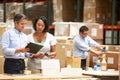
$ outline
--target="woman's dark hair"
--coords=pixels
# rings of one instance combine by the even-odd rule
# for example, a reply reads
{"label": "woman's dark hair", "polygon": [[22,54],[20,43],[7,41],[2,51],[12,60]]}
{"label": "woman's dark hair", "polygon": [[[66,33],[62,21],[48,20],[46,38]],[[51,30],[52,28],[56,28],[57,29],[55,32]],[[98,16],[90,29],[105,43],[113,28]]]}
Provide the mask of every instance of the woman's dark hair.
{"label": "woman's dark hair", "polygon": [[79,32],[89,31],[88,30],[90,29],[86,26],[81,26],[79,30]]}
{"label": "woman's dark hair", "polygon": [[45,26],[44,30],[43,31],[43,32],[47,32],[48,30],[48,25],[47,20],[45,16],[41,16],[37,18],[36,18],[33,24],[33,28],[36,32],[36,24],[38,20],[42,20],[44,22]]}
{"label": "woman's dark hair", "polygon": [[25,15],[23,14],[16,14],[14,17],[14,22],[18,22],[22,19],[27,19]]}

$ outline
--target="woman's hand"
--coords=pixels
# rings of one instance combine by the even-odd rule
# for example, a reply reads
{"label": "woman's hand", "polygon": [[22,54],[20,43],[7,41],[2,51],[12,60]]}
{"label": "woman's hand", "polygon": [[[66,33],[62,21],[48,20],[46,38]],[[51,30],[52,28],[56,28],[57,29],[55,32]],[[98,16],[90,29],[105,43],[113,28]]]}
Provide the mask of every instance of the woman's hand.
{"label": "woman's hand", "polygon": [[40,53],[39,56],[39,58],[44,58],[45,55],[42,53]]}
{"label": "woman's hand", "polygon": [[56,56],[56,52],[52,52],[49,54],[49,58],[55,58]]}
{"label": "woman's hand", "polygon": [[43,53],[40,53],[36,54],[32,54],[32,58],[42,58],[40,59],[44,58],[45,55]]}

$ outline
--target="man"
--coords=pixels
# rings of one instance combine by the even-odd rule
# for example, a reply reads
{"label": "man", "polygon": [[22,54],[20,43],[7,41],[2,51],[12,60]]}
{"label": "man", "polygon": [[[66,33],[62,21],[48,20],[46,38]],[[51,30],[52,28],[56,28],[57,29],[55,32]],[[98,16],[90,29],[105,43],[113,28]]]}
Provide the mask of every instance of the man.
{"label": "man", "polygon": [[4,66],[4,73],[11,74],[18,74],[23,73],[24,68],[25,70],[25,65],[24,60],[25,56],[28,56],[29,58],[30,54],[26,52],[30,50],[29,49],[24,47],[26,46],[28,42],[27,37],[22,31],[24,28],[25,23],[26,25],[26,16],[23,14],[16,14],[14,18],[14,28],[6,31],[6,32],[3,33],[1,41],[2,45],[2,51],[5,59]]}
{"label": "man", "polygon": [[88,32],[89,30],[87,26],[81,26],[79,30],[79,34],[75,36],[77,37],[74,38],[73,44],[74,56],[81,57],[81,68],[84,69],[86,68],[86,60],[88,53],[88,51],[90,51],[96,54],[96,55],[100,55],[103,53],[100,51],[95,51],[89,47],[92,47],[90,46],[95,47],[101,49],[102,49],[99,44],[92,39],[88,36]]}

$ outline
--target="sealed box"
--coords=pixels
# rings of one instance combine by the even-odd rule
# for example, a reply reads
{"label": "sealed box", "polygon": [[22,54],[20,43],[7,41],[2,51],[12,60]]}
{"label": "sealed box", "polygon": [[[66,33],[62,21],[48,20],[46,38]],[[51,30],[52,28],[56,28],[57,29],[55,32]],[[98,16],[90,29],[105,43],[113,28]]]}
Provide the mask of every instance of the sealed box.
{"label": "sealed box", "polygon": [[64,36],[58,36],[60,37],[56,36],[55,37],[57,41],[57,43],[68,43],[72,44],[73,40],[71,37],[64,37],[66,36],[62,37]]}
{"label": "sealed box", "polygon": [[54,32],[55,37],[59,39],[58,37],[60,36],[64,38],[64,39],[61,40],[65,41],[66,38],[72,38],[73,39],[78,33],[79,35],[79,28],[82,26],[87,26],[89,29],[89,34],[88,35],[94,39],[103,39],[103,24],[93,23],[87,23],[73,22],[56,22],[52,25],[55,25],[55,34]]}
{"label": "sealed box", "polygon": [[66,57],[66,66],[69,65],[73,68],[80,68],[81,66],[81,58],[80,57],[76,57],[72,56],[70,57]]}
{"label": "sealed box", "polygon": [[4,27],[0,26],[0,36],[2,36],[2,34],[6,31],[6,27]]}
{"label": "sealed box", "polygon": [[54,35],[57,36],[69,36],[70,33],[68,32],[70,31],[69,22],[54,22],[53,24],[55,27],[55,31]]}
{"label": "sealed box", "polygon": [[2,56],[0,56],[0,63],[1,61],[0,66],[1,66],[0,69],[0,74],[3,74],[4,72],[4,57]]}
{"label": "sealed box", "polygon": [[[120,52],[109,51],[104,53],[105,54],[106,54],[107,68],[108,69],[113,69],[118,70],[118,65],[119,61],[118,63],[119,59],[119,56],[118,56],[120,53]],[[90,60],[89,64],[90,62],[89,66],[91,67],[95,67],[94,66],[99,58],[101,62],[102,60],[102,56],[96,56],[95,54],[91,53],[89,53],[89,62]]]}
{"label": "sealed box", "polygon": [[0,42],[0,56],[2,56],[3,55],[2,50],[2,44]]}
{"label": "sealed box", "polygon": [[65,67],[65,65],[66,57],[69,56],[69,57],[73,55],[73,45],[72,44],[64,43],[58,43],[56,46],[56,54],[57,52],[56,58],[60,60],[60,67]]}

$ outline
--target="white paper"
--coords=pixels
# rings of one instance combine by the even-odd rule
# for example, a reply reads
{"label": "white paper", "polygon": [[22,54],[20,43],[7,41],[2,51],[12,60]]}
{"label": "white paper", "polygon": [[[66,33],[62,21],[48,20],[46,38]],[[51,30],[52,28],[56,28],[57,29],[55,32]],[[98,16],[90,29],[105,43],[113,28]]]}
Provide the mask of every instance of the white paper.
{"label": "white paper", "polygon": [[92,28],[91,31],[91,35],[93,36],[97,36],[97,29],[96,28]]}
{"label": "white paper", "polygon": [[69,34],[65,32],[69,31],[69,23],[67,22],[55,22],[53,23],[55,26],[55,36],[69,36]]}
{"label": "white paper", "polygon": [[99,29],[103,29],[103,25],[99,25]]}
{"label": "white paper", "polygon": [[98,59],[98,57],[94,56],[93,55],[93,60],[92,60],[95,64]]}
{"label": "white paper", "polygon": [[100,14],[98,12],[97,14],[97,18],[100,18]]}
{"label": "white paper", "polygon": [[85,23],[73,22],[69,22],[70,26],[70,36],[73,37],[77,35],[75,34],[79,34],[79,28],[84,25],[85,25]]}
{"label": "white paper", "polygon": [[106,63],[110,64],[114,64],[114,58],[112,57],[108,57],[108,61],[107,59],[108,62]]}
{"label": "white paper", "polygon": [[67,52],[66,54],[68,58],[69,57],[71,56],[71,51],[70,50],[68,51]]}

